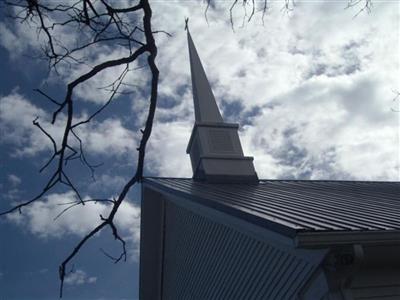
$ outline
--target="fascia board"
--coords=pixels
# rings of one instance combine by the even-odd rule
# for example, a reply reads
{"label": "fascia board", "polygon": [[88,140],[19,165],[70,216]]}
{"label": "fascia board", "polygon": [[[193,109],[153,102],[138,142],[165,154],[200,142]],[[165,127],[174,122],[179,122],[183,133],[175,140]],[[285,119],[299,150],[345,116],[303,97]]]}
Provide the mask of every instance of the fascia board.
{"label": "fascia board", "polygon": [[348,245],[353,244],[370,245],[374,244],[378,245],[387,244],[400,244],[400,230],[381,230],[379,231],[339,231],[317,232],[299,232],[295,239],[296,246],[302,248],[324,247],[338,245]]}

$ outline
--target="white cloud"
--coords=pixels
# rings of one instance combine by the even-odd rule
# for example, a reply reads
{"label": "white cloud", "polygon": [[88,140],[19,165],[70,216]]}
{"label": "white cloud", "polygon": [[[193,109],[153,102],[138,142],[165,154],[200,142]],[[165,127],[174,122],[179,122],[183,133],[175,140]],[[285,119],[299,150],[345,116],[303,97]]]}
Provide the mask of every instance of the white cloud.
{"label": "white cloud", "polygon": [[14,174],[9,174],[7,177],[8,184],[1,184],[0,186],[0,190],[3,195],[5,199],[8,199],[12,201],[16,199],[20,196],[21,192],[20,188],[19,190],[19,185],[22,183],[21,178]]}
{"label": "white cloud", "polygon": [[88,150],[94,152],[101,154],[109,154],[120,155],[128,153],[134,154],[136,146],[136,135],[132,132],[123,126],[122,121],[118,119],[107,119],[100,123],[94,122],[91,124],[78,130],[79,134]]}
{"label": "white cloud", "polygon": [[88,276],[86,272],[82,270],[78,269],[68,274],[65,278],[64,282],[69,285],[75,285],[92,284],[96,283],[97,279],[97,277],[92,276]]}
{"label": "white cloud", "polygon": [[10,56],[14,60],[18,58],[23,52],[27,50],[28,46],[27,39],[27,31],[17,30],[19,32],[15,33],[11,29],[3,23],[0,23],[0,43],[3,47],[7,49]]}
{"label": "white cloud", "polygon": [[[109,99],[113,92],[112,88],[118,86],[119,80],[124,72],[126,65],[122,65],[106,69],[98,73],[90,79],[78,85],[74,90],[74,94],[78,99],[98,104],[103,104]],[[77,78],[90,71],[94,66],[104,62],[123,57],[129,56],[129,52],[119,47],[112,48],[98,46],[96,51],[85,58],[85,64],[76,65],[72,68],[68,65],[61,65],[57,70],[61,75],[65,83],[71,82]],[[137,68],[141,65],[137,62],[129,64],[129,71],[123,79],[123,84],[119,86],[118,93],[113,96],[113,101],[116,101],[119,97],[125,93],[132,93],[131,97],[140,98],[140,93],[146,86],[149,79],[149,71],[145,68]],[[50,77],[48,82],[52,82],[55,77]]]}
{"label": "white cloud", "polygon": [[[261,168],[257,168],[261,176],[268,178],[275,175],[279,177],[297,177],[316,179],[326,178],[370,180],[397,180],[399,175],[399,166],[398,155],[399,151],[397,121],[398,116],[382,105],[386,92],[373,82],[380,82],[371,74],[361,74],[356,76],[350,81],[343,77],[338,77],[333,80],[323,77],[309,81],[296,90],[277,101],[274,106],[264,108],[263,113],[254,119],[254,126],[246,128],[244,134],[248,152],[254,153],[257,166],[260,157],[267,156],[270,162]],[[324,84],[327,80],[331,81],[329,85]]]}
{"label": "white cloud", "polygon": [[[64,209],[69,206],[65,203],[77,202],[77,198],[73,192],[69,192],[59,194],[55,193],[48,195],[43,200],[35,202],[28,207],[24,208],[22,214],[14,213],[7,216],[8,220],[15,224],[27,229],[33,234],[43,239],[50,238],[60,238],[66,235],[75,235],[81,237],[87,234],[101,222],[99,215],[107,216],[112,206],[101,203],[90,202],[83,205],[76,206],[54,221],[54,218]],[[140,237],[140,207],[126,199],[121,205],[115,219],[115,223],[123,237],[129,242],[130,250],[133,256],[137,257]]]}
{"label": "white cloud", "polygon": [[124,239],[128,242],[128,253],[130,260],[137,261],[139,257],[140,230],[140,207],[137,205],[130,202],[124,202],[121,206],[118,211],[115,218],[115,222],[118,228],[122,231]]}
{"label": "white cloud", "polygon": [[[20,94],[15,91],[9,95],[0,97],[0,127],[3,133],[0,142],[12,144],[16,146],[16,150],[12,155],[21,156],[30,156],[35,155],[46,150],[50,150],[52,146],[50,140],[37,128],[31,122],[38,116],[41,124],[54,138],[59,146],[64,128],[65,116],[61,115],[58,121],[52,126],[49,121],[50,114],[34,105]],[[101,122],[92,121],[88,124],[80,126],[76,131],[83,140],[84,148],[88,153],[100,154],[110,156],[120,156],[126,154],[132,156],[136,155],[136,142],[137,136],[123,125],[122,121],[118,119],[108,118]],[[71,145],[76,145],[77,141],[70,135]],[[82,115],[75,119],[77,120],[84,119],[88,116]]]}
{"label": "white cloud", "polygon": [[[172,14],[182,18],[190,14],[190,30],[220,106],[227,112],[230,104],[241,103],[241,110],[236,109],[236,119],[242,119],[254,109],[259,113],[252,116],[241,133],[245,154],[255,156],[255,164],[261,178],[289,177],[318,179],[322,178],[372,180],[399,180],[400,175],[398,123],[399,115],[391,112],[392,90],[398,86],[400,58],[398,31],[394,30],[400,16],[393,3],[378,3],[373,9],[371,14],[362,14],[353,19],[359,8],[344,10],[343,3],[323,2],[299,2],[289,17],[280,15],[278,4],[273,2],[265,19],[265,26],[260,26],[257,18],[243,28],[236,27],[236,33],[232,32],[229,22],[220,14],[227,9],[218,1],[216,9],[209,12],[210,27],[206,25],[201,7],[192,3],[185,3],[180,6],[172,6],[161,3],[155,6],[155,26],[162,27],[175,35],[173,39],[158,38],[160,52],[158,63],[163,76],[160,85],[160,102],[164,99],[176,104],[169,108],[159,110],[157,121],[149,150],[152,170],[163,176],[191,176],[188,158],[184,153],[188,140],[187,130],[192,125],[191,110],[189,66],[185,33],[179,24],[167,17]],[[342,30],[336,30],[339,23]]]}
{"label": "white cloud", "polygon": [[189,156],[186,153],[186,149],[189,139],[192,127],[191,123],[185,122],[177,122],[163,123],[159,123],[155,124],[152,137],[149,143],[147,153],[147,166],[151,172],[158,174],[160,176],[183,177],[191,177],[191,169]]}
{"label": "white cloud", "polygon": [[9,174],[8,176],[8,180],[10,183],[12,187],[16,187],[17,186],[21,183],[21,178],[14,174]]}
{"label": "white cloud", "polygon": [[3,134],[2,135],[0,141],[11,143],[17,146],[16,153],[19,154],[23,154],[32,155],[32,154],[49,148],[51,146],[44,135],[40,134],[39,130],[33,126],[32,121],[37,117],[43,118],[46,114],[45,111],[32,104],[16,91],[6,96],[0,96],[0,127]]}
{"label": "white cloud", "polygon": [[114,195],[121,190],[123,186],[127,183],[129,179],[118,175],[102,174],[98,176],[96,176],[96,180],[92,182],[89,184],[88,189],[91,192],[100,192],[98,191],[108,193],[110,197],[111,196]]}

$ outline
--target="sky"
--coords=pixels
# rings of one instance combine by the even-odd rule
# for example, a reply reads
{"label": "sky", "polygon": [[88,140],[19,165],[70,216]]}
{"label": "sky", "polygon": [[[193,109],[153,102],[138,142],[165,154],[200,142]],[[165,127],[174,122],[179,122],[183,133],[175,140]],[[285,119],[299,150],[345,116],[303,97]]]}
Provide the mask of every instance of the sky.
{"label": "sky", "polygon": [[[395,91],[400,91],[400,4],[396,1],[375,1],[371,12],[357,14],[362,7],[346,8],[346,1],[297,1],[292,11],[282,11],[282,1],[271,1],[263,24],[260,12],[249,22],[242,22],[243,8],[239,6],[233,11],[234,31],[231,27],[229,15],[229,1],[217,1],[207,12],[207,22],[204,16],[205,4],[197,1],[153,1],[153,28],[170,32],[172,36],[156,34],[158,49],[157,64],[160,70],[159,98],[153,131],[146,154],[145,176],[191,177],[190,158],[185,152],[194,121],[189,63],[184,18],[189,17],[190,30],[225,121],[240,123],[240,136],[245,155],[252,156],[258,176],[263,179],[314,179],[400,181],[400,113]],[[48,124],[54,106],[32,90],[39,87],[60,100],[65,92],[65,85],[85,69],[61,67],[58,74],[49,73],[45,62],[29,55],[39,49],[43,36],[22,24],[0,17],[0,54],[2,63],[0,70],[0,116],[1,192],[0,211],[29,198],[41,191],[50,172],[37,173],[51,151],[51,144],[31,123],[37,116],[51,133],[60,137],[63,116],[53,127]],[[0,299],[55,299],[58,294],[58,266],[82,236],[99,222],[99,214],[105,214],[110,208],[103,204],[93,204],[75,208],[54,221],[66,202],[77,200],[73,192],[64,188],[57,188],[19,214],[14,214],[0,219]],[[96,121],[80,130],[90,162],[103,165],[96,169],[95,182],[88,171],[77,162],[69,165],[68,172],[85,197],[114,197],[135,170],[136,150],[148,103],[148,74],[136,71],[127,77],[129,93],[120,95]],[[64,299],[137,299],[140,226],[140,187],[136,185],[117,214],[117,225],[128,244],[128,261],[114,265],[101,251],[117,255],[120,248],[107,229],[87,244],[74,262],[73,271],[66,279]],[[108,92],[98,88],[111,83],[122,70],[116,68],[101,74],[78,89],[75,97],[80,117],[86,116],[103,102]],[[88,66],[120,54],[116,48],[98,48],[88,58]],[[67,43],[81,38],[78,32],[60,32]]]}

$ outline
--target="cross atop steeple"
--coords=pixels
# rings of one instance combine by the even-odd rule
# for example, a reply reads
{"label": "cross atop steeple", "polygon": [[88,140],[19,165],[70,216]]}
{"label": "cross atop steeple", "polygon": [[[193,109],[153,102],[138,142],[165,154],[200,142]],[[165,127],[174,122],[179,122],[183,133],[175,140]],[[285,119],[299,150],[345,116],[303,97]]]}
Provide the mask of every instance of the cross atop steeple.
{"label": "cross atop steeple", "polygon": [[187,26],[187,21],[185,19],[188,41],[194,105],[195,117],[195,123],[186,152],[190,154],[193,172],[193,179],[198,180],[212,182],[258,182],[258,178],[253,165],[253,158],[244,156],[238,133],[239,124],[225,123],[220,113],[206,75]]}

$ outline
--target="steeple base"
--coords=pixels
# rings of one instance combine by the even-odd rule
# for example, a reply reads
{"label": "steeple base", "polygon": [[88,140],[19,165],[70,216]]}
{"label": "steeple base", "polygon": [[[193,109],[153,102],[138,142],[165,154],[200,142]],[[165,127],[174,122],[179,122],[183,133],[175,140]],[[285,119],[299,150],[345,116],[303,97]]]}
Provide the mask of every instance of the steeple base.
{"label": "steeple base", "polygon": [[255,171],[253,163],[253,157],[234,156],[230,157],[223,157],[216,155],[211,156],[204,156],[200,157],[199,163],[193,175],[193,179],[199,181],[204,181],[218,183],[258,183],[258,177]]}
{"label": "steeple base", "polygon": [[193,172],[193,177],[195,180],[211,182],[247,182],[258,182],[258,178],[253,165],[253,157],[244,157],[238,134],[238,124],[212,122],[196,122],[192,132],[187,151],[190,154]]}

